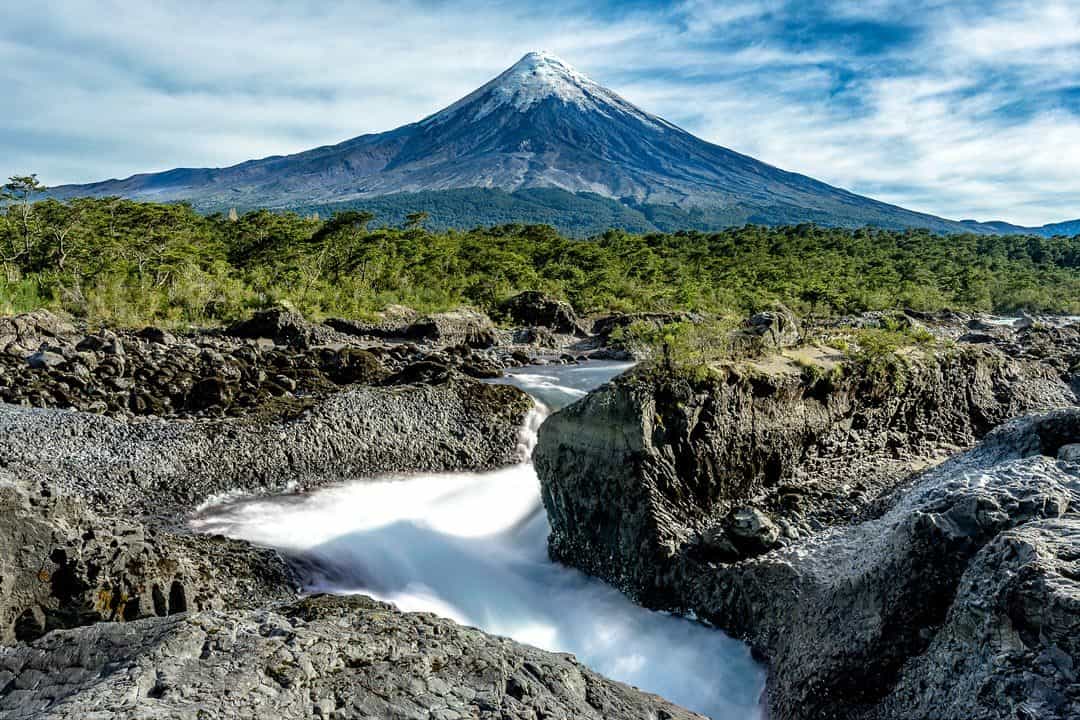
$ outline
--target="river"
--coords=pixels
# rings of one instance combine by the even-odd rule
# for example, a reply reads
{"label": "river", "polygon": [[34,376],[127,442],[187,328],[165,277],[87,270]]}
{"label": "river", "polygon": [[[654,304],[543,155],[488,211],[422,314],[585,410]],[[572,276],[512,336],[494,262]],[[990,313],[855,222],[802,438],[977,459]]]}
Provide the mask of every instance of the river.
{"label": "river", "polygon": [[359,480],[308,493],[233,500],[205,508],[191,522],[198,531],[218,533],[278,549],[298,562],[310,592],[361,593],[393,603],[404,611],[426,611],[548,650],[573,653],[588,666],[612,678],[658,694],[717,720],[752,720],[761,717],[759,702],[765,671],[751,658],[747,646],[716,630],[686,619],[643,609],[606,584],[549,560],[546,549],[549,524],[541,502],[537,477],[529,458],[540,422],[552,410],[565,406],[630,367],[628,363],[594,363],[568,366],[531,366],[513,371],[504,379],[530,393],[539,403],[521,435],[521,463],[488,473],[422,474]]}

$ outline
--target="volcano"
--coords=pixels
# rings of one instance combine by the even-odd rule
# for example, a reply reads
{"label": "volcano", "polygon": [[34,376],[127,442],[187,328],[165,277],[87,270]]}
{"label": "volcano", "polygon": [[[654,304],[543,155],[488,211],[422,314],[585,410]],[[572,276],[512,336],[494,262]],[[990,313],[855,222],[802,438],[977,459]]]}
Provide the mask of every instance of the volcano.
{"label": "volcano", "polygon": [[[719,226],[753,223],[771,225],[809,222],[846,227],[924,228],[941,232],[1008,232],[1022,228],[946,220],[867,198],[793,172],[789,172],[703,140],[623,99],[548,52],[533,52],[477,90],[447,108],[420,121],[385,133],[371,134],[292,155],[269,157],[219,169],[178,169],[91,184],[53,187],[52,197],[113,196],[159,201],[186,201],[203,210],[361,206],[377,198],[391,197],[415,210],[436,209],[447,196],[460,206],[464,189],[513,194],[501,220],[531,221],[537,203],[560,206],[540,217],[559,227],[568,197],[588,198],[593,213],[598,202],[618,206],[611,223],[641,229],[666,229],[657,218],[668,218],[668,225]],[[476,211],[459,219],[461,224],[484,222],[485,196],[467,195]]]}

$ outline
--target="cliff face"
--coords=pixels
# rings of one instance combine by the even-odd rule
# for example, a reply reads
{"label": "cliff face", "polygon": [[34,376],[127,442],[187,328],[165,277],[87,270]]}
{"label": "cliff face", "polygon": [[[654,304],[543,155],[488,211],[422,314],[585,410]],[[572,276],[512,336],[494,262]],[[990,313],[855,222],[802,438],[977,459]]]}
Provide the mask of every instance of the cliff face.
{"label": "cliff face", "polygon": [[749,506],[779,519],[777,543],[784,544],[860,515],[884,492],[947,452],[965,447],[1011,416],[1072,404],[1076,398],[1057,374],[1037,362],[1013,361],[978,347],[911,359],[906,367],[884,372],[853,365],[843,368],[833,359],[823,372],[807,372],[803,366],[781,359],[728,365],[707,379],[640,373],[623,377],[551,417],[541,429],[535,460],[552,526],[551,551],[557,558],[601,576],[649,604],[669,605],[669,584],[663,577],[675,557],[701,545],[699,540],[708,535],[712,546],[723,545],[722,526],[732,524],[731,511]]}
{"label": "cliff face", "polygon": [[[535,459],[553,531],[549,542],[553,557],[610,581],[648,605],[690,611],[747,640],[770,661],[769,707],[775,718],[887,717],[892,690],[916,687],[966,648],[960,620],[953,621],[954,644],[934,656],[925,653],[951,609],[961,580],[978,551],[1004,531],[1031,521],[1065,516],[1077,501],[1077,466],[1053,458],[1061,447],[1080,440],[1080,410],[1002,427],[979,449],[918,475],[914,473],[971,444],[1011,416],[1076,402],[1061,374],[1039,363],[1009,359],[987,349],[970,348],[929,356],[912,356],[902,372],[882,372],[863,366],[807,372],[777,360],[727,366],[706,380],[637,373],[620,379],[550,418],[542,427]],[[1005,700],[987,711],[986,717],[1013,716]],[[953,680],[938,680],[944,695]]]}

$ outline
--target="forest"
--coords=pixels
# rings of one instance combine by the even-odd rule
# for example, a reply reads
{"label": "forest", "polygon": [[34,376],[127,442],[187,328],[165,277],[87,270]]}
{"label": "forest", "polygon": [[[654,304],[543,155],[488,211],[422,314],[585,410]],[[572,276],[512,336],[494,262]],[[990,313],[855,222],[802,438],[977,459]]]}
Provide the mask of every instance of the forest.
{"label": "forest", "polygon": [[39,200],[31,187],[10,184],[0,215],[0,311],[11,313],[46,307],[94,322],[134,325],[152,322],[175,325],[214,324],[232,321],[257,308],[284,303],[310,316],[369,317],[391,303],[429,312],[467,304],[488,311],[516,291],[540,290],[570,301],[581,312],[691,310],[716,313],[746,313],[779,300],[804,314],[826,315],[895,308],[1080,313],[1080,237],[937,235],[925,231],[853,230],[804,225],[780,227],[745,226],[717,232],[633,233],[612,230],[584,239],[572,239],[544,225],[510,224],[466,230],[428,230],[426,213],[412,213],[393,228],[367,210],[344,210],[327,217],[264,210],[203,215],[185,204],[159,204],[118,199]]}

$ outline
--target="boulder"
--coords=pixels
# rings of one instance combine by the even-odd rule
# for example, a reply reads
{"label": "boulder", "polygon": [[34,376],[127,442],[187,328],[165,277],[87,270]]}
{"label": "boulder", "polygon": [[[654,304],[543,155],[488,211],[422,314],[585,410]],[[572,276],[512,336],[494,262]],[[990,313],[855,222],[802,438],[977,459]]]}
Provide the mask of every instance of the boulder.
{"label": "boulder", "polygon": [[1032,317],[1026,313],[1022,313],[1012,322],[1012,327],[1016,329],[1027,329],[1031,328],[1037,324],[1037,321]]}
{"label": "boulder", "polygon": [[1057,455],[1058,458],[1064,461],[1071,462],[1080,462],[1080,443],[1062,445],[1059,449]]}
{"label": "boulder", "polygon": [[598,318],[593,322],[592,333],[606,342],[610,336],[615,330],[627,327],[635,323],[647,323],[657,328],[679,322],[699,322],[701,317],[688,313],[616,313]]}
{"label": "boulder", "polygon": [[976,317],[968,321],[966,324],[967,329],[980,333],[988,333],[998,335],[1009,333],[1010,329],[1002,325],[989,322],[981,318]]}
{"label": "boulder", "polygon": [[39,351],[30,355],[26,361],[30,368],[41,370],[49,370],[60,367],[66,364],[66,359],[62,354],[50,351]]}
{"label": "boulder", "polygon": [[732,539],[735,546],[746,556],[755,556],[771,550],[776,546],[780,536],[780,528],[761,510],[751,507],[740,507],[731,511],[726,522],[728,532]]}
{"label": "boulder", "polygon": [[454,311],[425,316],[408,327],[406,337],[411,340],[424,341],[450,346],[463,344],[473,348],[488,348],[496,343],[496,334],[494,325],[487,315],[473,310],[462,309]]}
{"label": "boulder", "polygon": [[333,340],[333,335],[329,328],[307,321],[299,314],[283,308],[274,308],[257,312],[249,319],[233,325],[227,331],[229,335],[242,338],[270,338],[278,345],[300,348],[308,348],[315,345],[327,344]]}
{"label": "boulder", "polygon": [[220,376],[210,376],[198,380],[191,389],[187,397],[187,404],[194,409],[203,410],[216,407],[222,408],[230,403],[233,397],[233,390],[228,381]]}
{"label": "boulder", "polygon": [[139,331],[137,336],[153,344],[168,346],[176,344],[177,338],[166,330],[152,326],[148,326]]}
{"label": "boulder", "polygon": [[398,372],[387,378],[384,384],[391,385],[423,384],[430,385],[438,385],[448,382],[454,374],[452,368],[444,364],[427,360],[422,360],[411,363]]}
{"label": "boulder", "polygon": [[527,326],[547,328],[557,333],[568,334],[583,337],[588,334],[573,308],[569,303],[535,291],[526,291],[509,298],[499,306],[500,312],[514,323]]}
{"label": "boulder", "polygon": [[0,473],[0,635],[0,643],[33,640],[50,631],[102,622],[119,622],[213,607],[243,607],[291,597],[297,581],[277,553],[223,538],[180,535],[150,529],[133,520],[104,518],[91,511],[78,495],[60,491],[32,470],[24,467],[16,474]]}
{"label": "boulder", "polygon": [[323,370],[332,381],[340,385],[360,383],[373,384],[380,382],[386,377],[387,373],[382,364],[371,351],[355,348],[347,347],[337,351],[326,350],[321,362]]}
{"label": "boulder", "polygon": [[560,345],[559,337],[549,328],[536,326],[522,327],[513,329],[510,334],[510,344],[519,345],[534,345],[541,348],[558,348]]}
{"label": "boulder", "polygon": [[780,349],[798,345],[801,340],[801,332],[798,320],[792,312],[782,305],[777,304],[774,309],[757,313],[753,315],[747,320],[745,332],[754,337],[759,338],[766,349]]}
{"label": "boulder", "polygon": [[722,521],[711,526],[703,532],[694,551],[708,559],[728,563],[760,555],[777,547],[781,537],[781,528],[762,511],[753,507],[744,506],[733,509]]}
{"label": "boulder", "polygon": [[15,356],[22,357],[37,350],[44,342],[67,343],[77,339],[77,331],[73,325],[44,309],[27,313],[0,318],[0,352]]}
{"label": "boulder", "polygon": [[957,342],[972,344],[992,344],[998,342],[1002,338],[1000,334],[984,332],[968,332],[957,338]]}
{"label": "boulder", "polygon": [[1080,717],[1080,584],[1076,576],[1076,559],[1080,544],[1080,517],[1075,516],[1033,521],[1003,532],[976,554],[959,581],[959,588],[943,622],[924,652],[904,666],[895,687],[883,701],[877,715],[884,720],[901,720],[912,717],[933,717],[945,720],[995,720],[999,718],[1020,718],[1024,720],[1062,720]]}
{"label": "boulder", "polygon": [[325,321],[326,325],[344,335],[367,338],[403,338],[407,336],[409,326],[417,320],[419,314],[414,310],[402,305],[389,305],[372,320],[359,320],[340,318],[330,318]]}

